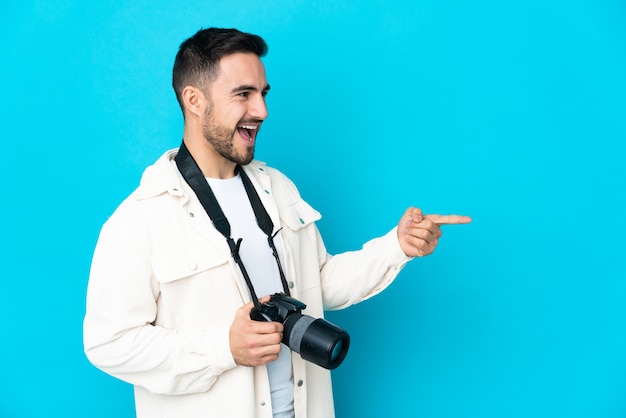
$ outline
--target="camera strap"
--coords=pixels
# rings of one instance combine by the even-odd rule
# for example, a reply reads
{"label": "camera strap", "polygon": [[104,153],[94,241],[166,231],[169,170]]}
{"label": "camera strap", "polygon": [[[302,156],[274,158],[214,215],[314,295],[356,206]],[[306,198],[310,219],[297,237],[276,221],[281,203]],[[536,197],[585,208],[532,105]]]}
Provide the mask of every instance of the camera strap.
{"label": "camera strap", "polygon": [[[216,229],[225,237],[231,251],[231,255],[243,274],[246,284],[250,290],[251,298],[256,308],[260,306],[257,296],[239,253],[242,237],[235,242],[231,236],[231,230],[230,225],[211,188],[196,162],[191,155],[183,141],[175,158],[178,169],[183,177],[195,193]],[[257,225],[267,236],[267,240],[277,264],[280,277],[285,294],[289,296],[288,286],[274,241],[274,238],[280,230],[273,232],[274,225],[251,181],[243,169],[238,165],[235,170],[240,176],[245,190],[255,215]]]}

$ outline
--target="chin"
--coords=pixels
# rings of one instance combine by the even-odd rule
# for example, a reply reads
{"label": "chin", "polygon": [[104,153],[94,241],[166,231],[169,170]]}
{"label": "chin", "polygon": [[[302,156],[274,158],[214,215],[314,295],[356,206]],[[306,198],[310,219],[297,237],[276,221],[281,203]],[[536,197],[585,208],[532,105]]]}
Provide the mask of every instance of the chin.
{"label": "chin", "polygon": [[248,158],[244,160],[241,160],[238,164],[243,166],[247,165],[253,161],[253,158]]}
{"label": "chin", "polygon": [[249,156],[243,157],[229,158],[231,161],[239,165],[243,165],[241,166],[247,165],[254,160],[253,155],[251,155]]}
{"label": "chin", "polygon": [[240,158],[240,160],[239,164],[242,165],[246,165],[253,161],[254,157],[254,149],[252,149],[242,158]]}

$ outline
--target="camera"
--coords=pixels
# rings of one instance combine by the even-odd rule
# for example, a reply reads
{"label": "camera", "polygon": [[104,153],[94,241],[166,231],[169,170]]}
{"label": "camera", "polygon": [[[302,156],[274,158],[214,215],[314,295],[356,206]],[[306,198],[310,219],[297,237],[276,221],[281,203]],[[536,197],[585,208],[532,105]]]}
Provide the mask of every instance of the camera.
{"label": "camera", "polygon": [[327,369],[334,369],[340,365],[346,356],[349,347],[350,337],[346,331],[321,318],[316,319],[310,316],[301,314],[302,310],[307,307],[304,303],[282,293],[274,293],[268,302],[252,309],[250,316],[252,320],[269,322],[271,321],[283,323],[284,327],[282,343],[286,345],[293,351],[300,354],[303,359],[314,363]]}

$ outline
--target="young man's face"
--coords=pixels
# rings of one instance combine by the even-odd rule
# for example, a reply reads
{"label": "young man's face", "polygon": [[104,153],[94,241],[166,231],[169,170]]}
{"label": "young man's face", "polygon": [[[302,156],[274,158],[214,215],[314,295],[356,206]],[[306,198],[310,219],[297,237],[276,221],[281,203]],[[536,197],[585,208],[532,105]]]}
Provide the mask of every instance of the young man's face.
{"label": "young man's face", "polygon": [[269,90],[264,67],[259,57],[252,53],[236,53],[223,57],[220,61],[219,77],[208,86],[208,99],[209,103],[203,123],[203,134],[205,138],[222,157],[230,161],[243,165],[248,164],[254,158],[254,148],[258,132],[263,121],[268,115],[265,100],[265,96]]}

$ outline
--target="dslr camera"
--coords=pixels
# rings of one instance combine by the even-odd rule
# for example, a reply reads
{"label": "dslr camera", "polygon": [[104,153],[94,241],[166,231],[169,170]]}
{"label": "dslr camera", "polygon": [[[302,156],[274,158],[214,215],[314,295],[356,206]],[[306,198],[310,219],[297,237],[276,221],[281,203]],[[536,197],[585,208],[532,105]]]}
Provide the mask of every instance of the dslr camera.
{"label": "dslr camera", "polygon": [[346,331],[321,318],[316,319],[300,312],[307,307],[304,303],[282,293],[274,293],[268,302],[253,308],[250,315],[252,320],[270,322],[281,322],[284,326],[282,342],[292,350],[300,354],[302,358],[327,369],[334,369],[340,365],[346,356],[349,347],[350,337]]}

